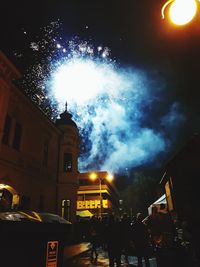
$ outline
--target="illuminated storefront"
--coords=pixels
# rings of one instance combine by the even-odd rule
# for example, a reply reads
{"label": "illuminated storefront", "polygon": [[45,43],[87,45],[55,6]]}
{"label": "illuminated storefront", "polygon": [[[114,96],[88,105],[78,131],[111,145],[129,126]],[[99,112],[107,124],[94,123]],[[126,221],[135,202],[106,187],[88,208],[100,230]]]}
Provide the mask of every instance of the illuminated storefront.
{"label": "illuminated storefront", "polygon": [[[112,212],[116,212],[117,214],[118,208],[119,198],[119,194],[116,188],[112,182],[108,181],[107,176],[108,178],[108,172],[95,172],[97,178],[94,182],[91,178],[92,172],[88,172],[86,173],[80,173],[79,178],[79,187],[77,199],[77,215],[81,214],[85,217],[89,217],[93,215],[100,217],[105,216]],[[79,211],[90,211],[89,215],[87,216],[87,213],[81,212]]]}

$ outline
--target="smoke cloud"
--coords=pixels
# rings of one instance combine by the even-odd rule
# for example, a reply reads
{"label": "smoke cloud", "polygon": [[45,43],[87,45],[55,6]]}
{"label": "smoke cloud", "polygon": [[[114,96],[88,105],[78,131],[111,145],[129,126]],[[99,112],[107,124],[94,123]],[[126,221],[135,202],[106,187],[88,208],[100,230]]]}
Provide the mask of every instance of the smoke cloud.
{"label": "smoke cloud", "polygon": [[[144,164],[152,164],[159,155],[168,152],[171,146],[170,132],[180,126],[184,121],[184,117],[181,113],[178,103],[170,103],[165,99],[166,83],[157,75],[153,74],[128,67],[117,67],[112,64],[107,64],[100,62],[92,62],[89,60],[82,61],[73,59],[73,63],[68,61],[54,72],[51,84],[52,92],[60,104],[60,109],[62,109],[66,100],[68,100],[69,107],[79,128],[81,136],[81,153],[79,161],[79,167],[80,171],[100,170],[105,170],[113,172],[123,172],[128,169],[140,166]],[[78,71],[83,68],[84,70],[84,76]]]}
{"label": "smoke cloud", "polygon": [[69,110],[78,125],[81,137],[81,152],[79,160],[79,171],[104,170],[115,172],[124,172],[128,169],[147,164],[154,164],[156,159],[160,158],[170,150],[184,120],[179,103],[168,99],[173,99],[173,90],[167,86],[167,82],[157,70],[143,70],[137,69],[132,66],[121,66],[114,60],[110,58],[110,49],[101,45],[96,47],[86,40],[81,40],[76,36],[69,40],[60,35],[61,22],[55,21],[43,28],[30,45],[32,56],[34,60],[27,73],[23,82],[26,94],[53,120],[65,107],[66,100]]}

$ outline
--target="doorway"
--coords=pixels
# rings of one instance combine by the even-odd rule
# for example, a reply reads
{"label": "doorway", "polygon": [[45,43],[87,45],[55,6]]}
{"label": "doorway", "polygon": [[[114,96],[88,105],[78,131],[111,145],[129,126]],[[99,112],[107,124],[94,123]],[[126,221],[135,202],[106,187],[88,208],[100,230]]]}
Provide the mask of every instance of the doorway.
{"label": "doorway", "polygon": [[4,184],[0,184],[0,208],[1,212],[3,210],[16,209],[19,205],[19,196],[14,188],[9,185]]}

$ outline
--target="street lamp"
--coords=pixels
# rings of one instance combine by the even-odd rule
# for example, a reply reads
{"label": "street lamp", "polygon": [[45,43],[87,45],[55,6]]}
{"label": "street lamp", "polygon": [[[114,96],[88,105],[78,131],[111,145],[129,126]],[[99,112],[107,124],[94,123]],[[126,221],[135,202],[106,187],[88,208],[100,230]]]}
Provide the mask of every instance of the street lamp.
{"label": "street lamp", "polygon": [[187,24],[195,17],[197,10],[197,2],[199,2],[200,0],[168,0],[163,6],[161,11],[163,20],[165,17],[166,9],[169,8],[169,14],[168,12],[169,17],[172,22],[173,23],[179,26],[182,26]]}
{"label": "street lamp", "polygon": [[92,181],[96,181],[94,180],[98,179],[99,183],[100,200],[100,219],[102,216],[102,181],[105,179],[110,182],[112,182],[113,178],[114,178],[112,174],[108,174],[107,176],[103,177],[96,175],[98,174],[94,172],[90,174],[90,178]]}

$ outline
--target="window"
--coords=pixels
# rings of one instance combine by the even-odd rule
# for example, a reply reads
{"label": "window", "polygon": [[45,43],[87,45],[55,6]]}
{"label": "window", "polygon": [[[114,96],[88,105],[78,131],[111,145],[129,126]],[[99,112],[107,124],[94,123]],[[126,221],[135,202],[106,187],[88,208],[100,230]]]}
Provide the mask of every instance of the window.
{"label": "window", "polygon": [[70,153],[64,153],[64,158],[63,171],[66,172],[72,172],[72,154]]}
{"label": "window", "polygon": [[43,148],[43,166],[47,167],[48,163],[48,153],[49,147],[48,149],[48,144],[49,143],[45,142]]}
{"label": "window", "polygon": [[4,144],[8,145],[9,143],[10,129],[11,129],[12,121],[11,117],[8,115],[7,115],[4,127],[4,129],[2,141]]}
{"label": "window", "polygon": [[17,150],[21,149],[20,148],[21,140],[22,132],[22,128],[21,124],[17,123],[16,122],[15,129],[13,143],[13,148]]}

